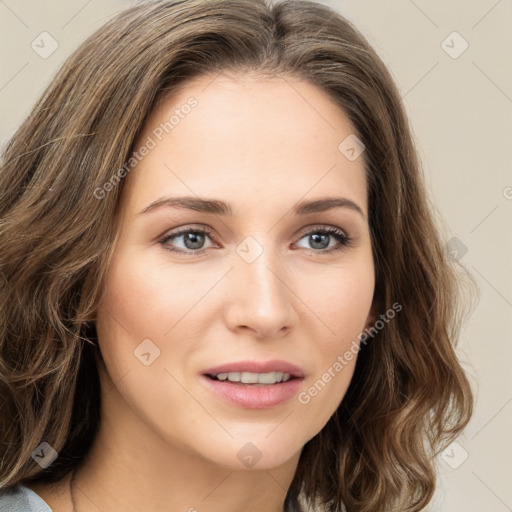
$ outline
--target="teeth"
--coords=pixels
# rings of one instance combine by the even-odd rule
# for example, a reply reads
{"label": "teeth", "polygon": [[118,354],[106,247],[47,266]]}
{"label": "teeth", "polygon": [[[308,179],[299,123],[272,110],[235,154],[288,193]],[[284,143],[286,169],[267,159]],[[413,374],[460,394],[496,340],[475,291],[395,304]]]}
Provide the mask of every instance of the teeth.
{"label": "teeth", "polygon": [[277,372],[260,373],[242,372],[238,372],[220,373],[216,375],[216,378],[221,381],[240,382],[244,384],[274,384],[280,382],[284,382],[290,380],[290,374],[277,371]]}

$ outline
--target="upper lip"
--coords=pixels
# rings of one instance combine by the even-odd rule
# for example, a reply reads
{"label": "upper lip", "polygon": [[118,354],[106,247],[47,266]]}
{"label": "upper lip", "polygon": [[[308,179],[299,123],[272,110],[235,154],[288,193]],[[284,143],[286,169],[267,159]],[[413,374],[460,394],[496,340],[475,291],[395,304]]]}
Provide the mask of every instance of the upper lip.
{"label": "upper lip", "polygon": [[291,363],[281,360],[273,359],[275,360],[261,361],[247,360],[227,363],[204,370],[202,374],[207,375],[214,376],[220,373],[241,372],[262,373],[277,372],[288,373],[290,376],[298,378],[304,378],[304,371],[299,367]]}

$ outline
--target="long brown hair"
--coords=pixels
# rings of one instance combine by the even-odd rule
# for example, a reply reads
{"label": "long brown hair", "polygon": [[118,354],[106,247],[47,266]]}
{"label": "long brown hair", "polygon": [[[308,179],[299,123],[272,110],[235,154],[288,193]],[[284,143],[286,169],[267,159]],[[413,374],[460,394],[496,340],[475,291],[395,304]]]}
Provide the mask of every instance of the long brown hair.
{"label": "long brown hair", "polygon": [[[340,406],[322,430],[305,445],[286,502],[286,511],[302,511],[301,499],[330,511],[421,510],[432,497],[435,486],[434,456],[461,433],[472,415],[473,401],[471,387],[455,352],[464,310],[459,288],[470,279],[447,253],[425,185],[400,95],[387,69],[362,35],[340,14],[313,1],[289,0],[273,4],[265,0],[183,0],[149,2],[127,8],[99,29],[71,55],[4,150],[0,175],[0,461],[0,486],[7,488],[23,481],[57,481],[77,466],[89,449],[99,426],[100,393],[97,366],[100,362],[93,323],[86,321],[99,305],[105,275],[118,227],[117,207],[124,180],[111,178],[129,161],[134,142],[157,101],[183,87],[194,77],[225,72],[254,72],[263,77],[284,75],[302,78],[322,89],[348,116],[365,147],[370,229],[376,273],[374,304],[383,313],[397,303],[404,309],[360,351],[351,384]],[[60,454],[45,470],[30,457],[40,442],[47,442]]]}

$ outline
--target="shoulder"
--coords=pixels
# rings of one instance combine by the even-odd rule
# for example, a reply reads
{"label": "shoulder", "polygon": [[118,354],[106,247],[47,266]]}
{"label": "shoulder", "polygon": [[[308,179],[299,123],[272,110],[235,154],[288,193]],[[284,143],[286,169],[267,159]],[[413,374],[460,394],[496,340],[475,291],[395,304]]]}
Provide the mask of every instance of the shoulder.
{"label": "shoulder", "polygon": [[8,490],[4,490],[0,489],[0,512],[53,512],[51,508],[34,492],[28,488],[22,485],[20,485]]}

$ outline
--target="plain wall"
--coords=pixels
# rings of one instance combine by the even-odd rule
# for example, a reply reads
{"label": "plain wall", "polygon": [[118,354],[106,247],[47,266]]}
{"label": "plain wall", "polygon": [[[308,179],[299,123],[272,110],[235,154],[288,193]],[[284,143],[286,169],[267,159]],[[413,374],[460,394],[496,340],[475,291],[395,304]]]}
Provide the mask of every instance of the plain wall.
{"label": "plain wall", "polygon": [[[458,352],[471,377],[478,399],[474,416],[465,433],[440,459],[440,487],[429,511],[459,512],[502,511],[512,510],[512,441],[512,381],[511,377],[512,345],[508,325],[512,315],[512,159],[510,150],[512,127],[512,1],[412,0],[323,0],[324,4],[336,8],[363,32],[389,67],[400,88],[420,150],[430,193],[447,226],[446,247],[455,247],[455,255],[474,275],[481,289],[481,299],[464,329]],[[42,1],[30,0],[0,2],[0,144],[4,144],[30,109],[65,59],[77,45],[114,14],[132,2],[125,0]],[[42,53],[51,49],[51,39],[41,43],[41,32],[48,32],[59,46],[48,58],[43,58],[30,46],[34,40]]]}

